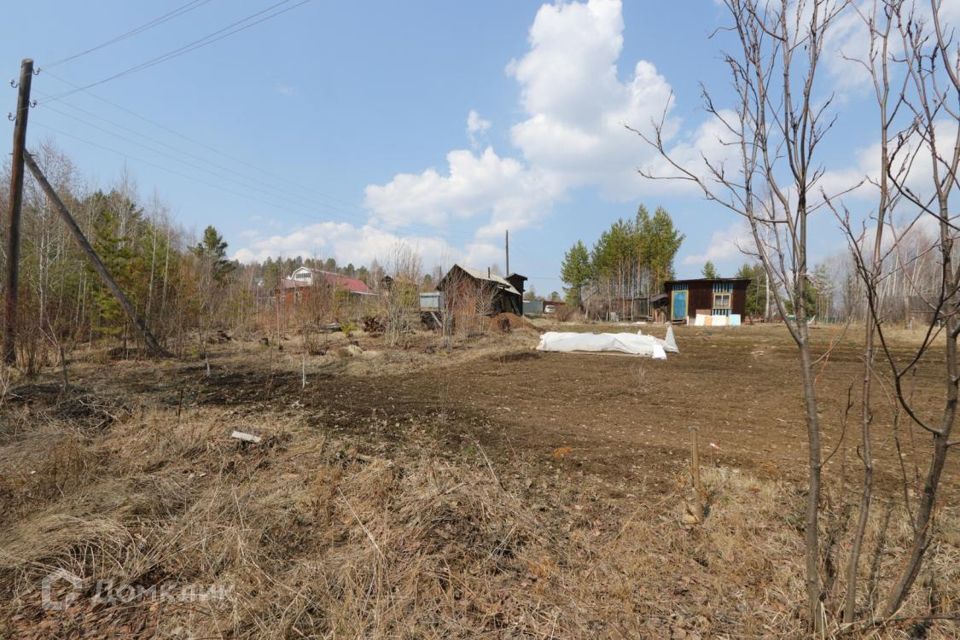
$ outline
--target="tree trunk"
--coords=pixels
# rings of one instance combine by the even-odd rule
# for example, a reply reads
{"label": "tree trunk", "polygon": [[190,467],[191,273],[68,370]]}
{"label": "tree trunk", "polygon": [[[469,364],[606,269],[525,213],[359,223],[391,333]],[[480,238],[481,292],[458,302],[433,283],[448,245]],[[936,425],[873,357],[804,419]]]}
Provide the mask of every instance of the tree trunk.
{"label": "tree trunk", "polygon": [[799,345],[805,405],[805,414],[809,449],[808,456],[808,491],[805,522],[806,579],[807,605],[812,629],[819,634],[823,631],[825,623],[821,604],[822,593],[819,566],[819,506],[821,490],[821,476],[822,466],[821,439],[815,387],[815,379],[809,345],[809,332],[804,318],[805,314],[798,309],[798,332],[801,338]]}

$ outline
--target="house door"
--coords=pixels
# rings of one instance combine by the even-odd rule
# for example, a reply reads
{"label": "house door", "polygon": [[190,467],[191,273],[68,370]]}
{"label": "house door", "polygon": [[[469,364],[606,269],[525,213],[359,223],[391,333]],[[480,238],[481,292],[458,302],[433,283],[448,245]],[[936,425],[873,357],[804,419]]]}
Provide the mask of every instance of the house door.
{"label": "house door", "polygon": [[672,309],[672,320],[678,321],[687,319],[687,290],[673,290]]}

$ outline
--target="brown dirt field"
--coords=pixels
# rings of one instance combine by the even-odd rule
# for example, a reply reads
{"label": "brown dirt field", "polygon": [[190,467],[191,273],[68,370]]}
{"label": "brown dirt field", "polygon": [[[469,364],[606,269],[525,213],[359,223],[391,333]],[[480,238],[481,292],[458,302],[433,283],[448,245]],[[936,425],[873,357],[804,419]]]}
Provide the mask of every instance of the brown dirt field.
{"label": "brown dirt field", "polygon": [[[681,353],[662,362],[612,355],[518,352],[515,356],[464,364],[434,379],[434,388],[441,388],[451,403],[490,415],[503,429],[502,436],[510,445],[546,455],[556,446],[571,446],[575,452],[569,457],[595,470],[621,476],[663,476],[649,467],[675,463],[688,449],[687,427],[697,427],[702,438],[717,447],[707,449],[707,457],[719,464],[731,464],[768,477],[803,477],[807,454],[799,366],[794,345],[782,327],[744,327],[737,329],[676,328]],[[827,328],[814,330],[817,355],[830,354],[819,367],[818,385],[825,454],[840,447],[826,468],[858,466],[855,458],[859,435],[858,408],[862,372],[862,350],[858,349],[856,329]],[[876,455],[883,463],[896,461],[889,376],[882,361],[876,366],[882,382],[875,415]],[[928,357],[908,384],[928,416],[935,416],[943,385],[936,362]],[[899,432],[906,464],[926,461],[923,433],[903,418]],[[960,478],[960,461],[954,456],[945,473],[948,488],[955,494]],[[399,379],[397,386],[413,396],[429,399],[420,386],[412,388]],[[880,482],[898,486],[899,475],[880,472]],[[899,337],[898,350],[907,359],[906,338]],[[854,404],[848,415],[844,438],[844,416],[848,400]],[[653,334],[663,337],[664,327],[652,327]],[[581,326],[581,331],[597,330],[596,326]],[[633,330],[619,325],[610,330]]]}
{"label": "brown dirt field", "polygon": [[[105,351],[82,354],[70,366],[71,390],[62,394],[56,373],[14,384],[0,414],[0,638],[93,637],[610,637],[693,638],[802,637],[802,524],[805,436],[795,349],[783,327],[677,328],[680,353],[663,362],[610,355],[540,353],[534,350],[540,326],[514,321],[511,331],[445,342],[430,333],[411,335],[399,349],[368,336],[323,335],[304,358],[296,336],[283,343],[283,351],[238,341],[210,346],[210,376],[204,361],[116,361]],[[855,405],[861,376],[856,329],[815,329],[820,364],[818,383],[829,463],[825,526],[840,550],[848,539],[852,494],[858,475],[856,409],[842,426],[849,393]],[[42,610],[37,584],[53,568],[66,568],[87,580],[219,582],[235,585],[231,609],[144,601],[114,608],[82,599],[64,613]],[[881,491],[868,543],[872,575],[880,584],[894,574],[908,527],[903,519],[891,404],[881,401],[875,419]],[[931,556],[940,577],[921,579],[907,611],[957,611],[960,591],[960,528],[955,510],[960,468],[955,455],[947,467],[941,542]],[[700,431],[709,513],[702,526],[682,525],[690,494],[687,470],[691,425]],[[909,621],[882,629],[830,630],[836,636],[957,638],[957,622],[945,620],[919,626]],[[940,386],[932,359],[910,381],[911,393],[933,412]],[[904,421],[896,427],[908,477],[923,457],[925,438]],[[233,428],[264,436],[259,445],[243,445],[227,437]],[[584,324],[574,330],[637,330]],[[895,336],[904,353],[916,336]],[[659,336],[664,327],[642,327]]]}
{"label": "brown dirt field", "polygon": [[[283,404],[296,395],[306,410],[317,409],[345,415],[381,413],[406,419],[424,412],[457,414],[482,430],[468,435],[488,445],[547,459],[556,447],[571,447],[566,463],[616,478],[657,482],[685,462],[689,446],[688,427],[696,427],[706,446],[704,455],[711,463],[736,466],[765,477],[803,480],[807,455],[799,369],[795,347],[783,327],[761,326],[735,329],[674,328],[682,352],[662,362],[617,355],[540,353],[534,350],[538,335],[528,330],[489,338],[494,346],[455,349],[450,356],[441,351],[400,365],[371,359],[360,375],[337,375],[337,371],[350,372],[351,362],[338,362],[320,373],[320,381],[301,392],[299,372],[287,371],[266,379],[259,367],[244,371],[246,364],[214,374],[210,380],[198,376],[197,402],[205,404]],[[825,455],[837,448],[826,470],[856,474],[859,427],[857,411],[862,367],[854,329],[827,328],[814,330],[817,354],[831,353],[819,367],[818,382]],[[888,487],[900,487],[893,431],[892,409],[885,382],[878,395],[875,423],[878,481]],[[932,416],[941,383],[935,362],[927,360],[911,382],[915,398],[928,398]],[[926,460],[923,434],[903,419],[899,435],[907,469]],[[946,469],[947,488],[954,493],[960,480],[960,461],[954,456]],[[632,331],[635,327],[582,325],[562,329]],[[849,400],[852,404],[844,437],[844,414]],[[881,380],[889,380],[881,362],[877,369]],[[907,340],[901,336],[900,352],[907,354]],[[650,327],[651,332],[662,336],[664,327]],[[196,376],[198,367],[187,367]]]}

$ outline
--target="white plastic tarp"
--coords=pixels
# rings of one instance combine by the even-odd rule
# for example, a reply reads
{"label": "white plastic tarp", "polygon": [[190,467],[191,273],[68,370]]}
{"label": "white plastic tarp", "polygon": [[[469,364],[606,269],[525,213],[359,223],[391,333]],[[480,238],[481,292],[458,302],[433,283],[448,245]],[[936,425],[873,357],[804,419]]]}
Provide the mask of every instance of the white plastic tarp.
{"label": "white plastic tarp", "polygon": [[[668,325],[664,340],[655,338],[663,348],[665,352],[672,353],[679,353],[679,349],[677,345],[672,327],[672,325]],[[642,334],[642,330],[638,330],[638,335]]]}
{"label": "white plastic tarp", "polygon": [[659,339],[646,335],[630,333],[587,333],[565,332],[547,332],[542,335],[537,349],[541,351],[566,352],[616,352],[659,359],[666,359],[665,348]]}

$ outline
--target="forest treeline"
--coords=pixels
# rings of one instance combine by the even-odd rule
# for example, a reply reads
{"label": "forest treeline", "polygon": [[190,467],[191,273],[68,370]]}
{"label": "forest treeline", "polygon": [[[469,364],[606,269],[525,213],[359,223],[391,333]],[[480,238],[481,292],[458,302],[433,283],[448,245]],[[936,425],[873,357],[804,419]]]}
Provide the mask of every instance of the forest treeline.
{"label": "forest treeline", "polygon": [[[608,312],[629,308],[629,301],[663,292],[663,283],[675,277],[674,259],[686,237],[675,228],[669,212],[659,206],[652,216],[643,204],[633,219],[617,219],[590,247],[580,239],[564,254],[560,273],[567,303],[581,307],[590,316],[605,317]],[[918,224],[904,231],[896,248],[885,257],[883,268],[884,277],[879,281],[877,302],[889,321],[909,325],[929,311],[920,299],[936,288],[939,274],[936,260],[929,247],[936,242],[934,234]],[[806,278],[805,299],[808,315],[821,322],[863,322],[868,314],[867,299],[854,259],[845,247],[840,246],[817,262]],[[701,277],[732,277],[749,279],[745,312],[752,318],[776,320],[777,314],[764,267],[747,247],[740,247],[748,259],[735,273],[720,273],[709,259],[701,270]]]}
{"label": "forest treeline", "polygon": [[[362,279],[374,289],[386,270],[375,261],[368,265],[340,265],[332,258],[270,258],[261,263],[240,264],[227,258],[227,244],[214,227],[207,227],[198,240],[174,220],[159,196],[142,197],[128,176],[108,188],[90,188],[69,158],[48,144],[36,154],[45,173],[112,274],[163,346],[178,354],[197,347],[197,338],[217,329],[272,329],[260,325],[273,321],[263,308],[282,280],[302,265]],[[136,347],[138,341],[122,309],[98,277],[37,185],[28,177],[23,205],[18,360],[28,371],[59,361],[72,348],[110,337],[123,349]],[[565,253],[561,273],[568,301],[586,307],[614,309],[625,300],[662,291],[663,282],[674,276],[674,260],[684,239],[666,210],[660,206],[652,214],[641,205],[633,218],[616,220],[589,249],[579,240]],[[928,251],[930,237],[918,226],[902,237],[897,252],[889,253],[880,296],[891,322],[910,319],[912,293],[933,286],[937,279],[936,262]],[[848,253],[840,252],[818,264],[809,277],[809,311],[822,320],[864,320],[866,300]],[[764,269],[750,261],[734,275],[751,279],[747,303],[748,316],[762,317],[768,310]],[[430,290],[441,274],[437,271],[417,275],[417,286]],[[7,211],[9,165],[0,185],[0,206]]]}
{"label": "forest treeline", "polygon": [[622,307],[626,301],[659,292],[664,282],[674,277],[674,259],[685,237],[677,231],[669,214],[664,208],[658,207],[652,216],[644,205],[640,205],[633,219],[619,219],[604,231],[589,251],[582,240],[578,240],[565,254],[561,267],[561,278],[564,282],[567,302],[590,310],[598,310],[601,306],[607,311]]}
{"label": "forest treeline", "polygon": [[[207,226],[198,240],[173,219],[159,195],[142,198],[130,177],[124,176],[109,188],[90,188],[69,158],[48,144],[35,153],[38,162],[105,265],[163,346],[176,354],[202,348],[197,338],[217,329],[255,329],[265,316],[264,304],[283,279],[301,265],[336,272],[373,283],[384,271],[378,264],[338,266],[333,259],[279,258],[244,265],[228,259],[228,246],[214,226]],[[138,340],[125,313],[98,276],[38,186],[29,176],[25,183],[21,228],[20,284],[17,353],[18,361],[28,372],[57,362],[74,347],[110,337],[121,349],[136,349]],[[9,163],[0,185],[0,210],[8,211]],[[6,269],[6,253],[4,249],[2,269]]]}

